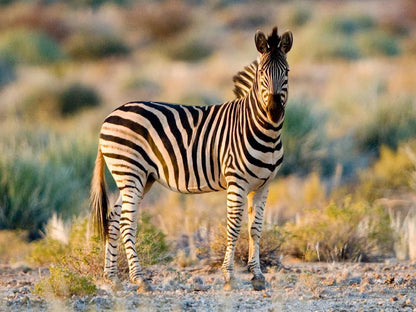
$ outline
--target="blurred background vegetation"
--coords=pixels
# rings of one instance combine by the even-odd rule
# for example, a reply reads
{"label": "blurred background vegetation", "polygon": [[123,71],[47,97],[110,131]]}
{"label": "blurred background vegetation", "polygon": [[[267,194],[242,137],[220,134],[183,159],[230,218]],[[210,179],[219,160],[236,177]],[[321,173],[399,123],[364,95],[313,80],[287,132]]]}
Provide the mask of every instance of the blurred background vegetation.
{"label": "blurred background vegetation", "polygon": [[[262,240],[263,267],[274,265],[277,257],[295,257],[309,261],[358,260],[376,260],[394,256],[400,259],[416,258],[416,4],[413,0],[333,1],[294,1],[180,0],[155,1],[111,0],[51,0],[25,1],[1,0],[0,5],[0,231],[0,249],[3,259],[20,257],[16,249],[32,253],[31,260],[43,264],[59,261],[71,269],[80,265],[68,264],[69,259],[89,263],[79,252],[82,239],[79,228],[83,226],[88,212],[88,193],[101,122],[109,112],[129,100],[154,100],[199,105],[217,104],[233,98],[232,76],[257,57],[253,39],[256,28],[269,32],[274,25],[294,32],[294,46],[288,57],[290,68],[290,94],[283,135],[285,162],[270,190],[265,216],[265,228]],[[180,265],[189,265],[200,259],[210,259],[215,264],[223,255],[225,230],[225,193],[189,196],[173,193],[156,186],[146,197],[140,210],[147,214],[141,219],[142,231],[138,233],[141,250],[158,250],[154,257],[143,261],[149,264],[174,257]],[[238,259],[247,258],[247,241],[240,240]],[[26,248],[9,248],[8,242],[13,241],[16,247],[38,238],[44,238]],[[103,252],[94,241],[84,256]],[[101,269],[101,254],[95,264]]]}

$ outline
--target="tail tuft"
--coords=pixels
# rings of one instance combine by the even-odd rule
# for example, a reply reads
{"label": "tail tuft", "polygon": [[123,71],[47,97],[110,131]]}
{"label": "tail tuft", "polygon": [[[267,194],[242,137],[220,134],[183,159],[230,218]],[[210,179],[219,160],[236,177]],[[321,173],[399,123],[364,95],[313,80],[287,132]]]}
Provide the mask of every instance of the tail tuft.
{"label": "tail tuft", "polygon": [[91,218],[93,226],[95,230],[99,235],[101,239],[106,239],[108,235],[108,219],[107,215],[108,211],[108,200],[106,188],[105,177],[105,164],[103,156],[100,147],[99,147],[95,164],[91,186],[90,204],[91,208]]}

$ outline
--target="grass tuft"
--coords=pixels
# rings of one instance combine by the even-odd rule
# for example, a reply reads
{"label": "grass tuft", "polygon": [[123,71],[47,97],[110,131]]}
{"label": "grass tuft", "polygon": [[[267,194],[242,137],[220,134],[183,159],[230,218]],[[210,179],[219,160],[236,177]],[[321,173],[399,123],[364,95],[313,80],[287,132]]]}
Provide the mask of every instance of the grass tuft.
{"label": "grass tuft", "polygon": [[97,288],[86,276],[82,276],[65,268],[61,267],[57,267],[49,266],[50,276],[46,278],[41,279],[35,286],[33,292],[38,295],[48,297],[53,296],[63,298],[70,298],[73,296],[84,296],[96,294]]}

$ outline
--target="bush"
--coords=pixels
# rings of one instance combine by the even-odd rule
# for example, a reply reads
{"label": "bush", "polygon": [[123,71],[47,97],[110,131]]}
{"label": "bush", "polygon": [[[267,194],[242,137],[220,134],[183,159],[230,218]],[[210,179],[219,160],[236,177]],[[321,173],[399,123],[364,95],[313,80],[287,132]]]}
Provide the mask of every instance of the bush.
{"label": "bush", "polygon": [[58,107],[62,116],[70,115],[75,113],[86,107],[95,107],[100,104],[101,100],[97,92],[93,88],[85,86],[79,83],[75,83],[67,87],[59,94],[58,103]]}
{"label": "bush", "polygon": [[333,17],[325,22],[324,27],[330,31],[336,34],[351,35],[365,31],[376,27],[376,23],[370,16],[366,15],[351,15],[349,16],[337,16]]}
{"label": "bush", "polygon": [[412,157],[416,152],[416,142],[414,141],[407,143],[401,143],[396,152],[395,151],[385,146],[381,147],[379,159],[369,168],[361,173],[360,178],[361,186],[359,189],[359,194],[364,198],[368,200],[373,201],[379,198],[385,197],[391,194],[399,195],[400,193],[411,192],[414,187],[414,175],[416,171],[416,165],[415,161]]}
{"label": "bush", "polygon": [[[66,244],[51,237],[46,236],[44,239],[34,243],[33,250],[28,259],[31,262],[38,265],[53,264],[64,268],[69,271],[82,276],[87,276],[94,281],[100,280],[103,274],[105,248],[104,243],[98,239],[98,236],[92,236],[88,238],[88,219],[86,218],[74,222],[70,231],[68,243]],[[165,240],[165,235],[151,223],[151,216],[143,212],[139,219],[138,229],[136,237],[136,246],[141,266],[146,266],[170,260],[168,253],[169,247]],[[124,279],[128,278],[128,265],[126,256],[122,242],[120,239],[118,261],[119,275]]]}
{"label": "bush", "polygon": [[100,6],[105,4],[106,3],[113,3],[117,5],[123,5],[128,3],[132,1],[130,0],[73,0],[69,3],[72,5],[76,7],[90,7],[95,8],[100,7]]}
{"label": "bush", "polygon": [[17,112],[30,120],[38,120],[50,121],[60,117],[67,117],[72,116],[87,108],[92,108],[101,105],[101,100],[100,96],[94,88],[78,83],[74,83],[67,86],[47,86],[35,89],[24,98]]}
{"label": "bush", "polygon": [[323,209],[308,209],[305,213],[296,223],[288,223],[284,226],[284,230],[287,234],[286,239],[282,247],[284,253],[292,255],[308,261],[341,261],[346,260],[365,261],[378,254],[383,254],[391,249],[393,239],[388,216],[384,210],[379,207],[357,202],[353,202],[348,196],[342,204],[331,203]]}
{"label": "bush", "polygon": [[15,68],[15,64],[7,58],[5,57],[0,57],[0,89],[4,86],[13,81],[16,77]]}
{"label": "bush", "polygon": [[40,234],[37,232],[42,228],[54,211],[62,214],[66,216],[71,215],[80,208],[77,205],[78,200],[74,196],[79,190],[77,182],[73,180],[69,171],[64,167],[57,165],[48,164],[35,159],[25,158],[7,159],[3,156],[0,159],[0,229],[24,229],[28,231],[31,238],[35,237]]}
{"label": "bush", "polygon": [[322,18],[319,22],[310,25],[304,34],[305,38],[297,49],[301,51],[308,51],[308,56],[320,60],[326,60],[330,58],[353,60],[365,57],[384,56],[394,56],[400,54],[400,39],[394,35],[388,34],[383,30],[383,25],[379,24],[371,17],[367,15],[344,15],[340,16],[330,16]]}
{"label": "bush", "polygon": [[372,152],[378,154],[382,145],[395,149],[400,142],[416,136],[416,114],[415,103],[413,99],[409,97],[397,97],[393,98],[383,98],[378,101],[378,105],[374,105],[373,109],[367,112],[370,117],[368,121],[359,125],[355,131],[355,139],[359,150],[363,152]]}
{"label": "bush", "polygon": [[287,105],[285,116],[285,120],[282,132],[282,138],[285,154],[283,164],[280,173],[286,175],[293,173],[304,175],[309,173],[314,170],[320,171],[322,162],[326,156],[327,142],[325,126],[326,122],[326,118],[324,114],[313,110],[312,104],[306,101],[296,101],[290,101]]}
{"label": "bush", "polygon": [[1,138],[2,155],[0,157],[0,229],[24,229],[28,231],[30,238],[38,237],[40,231],[54,212],[66,219],[79,212],[87,198],[96,150],[96,146],[91,144],[86,138],[77,141],[70,138],[57,137],[49,133],[21,131],[10,137]]}
{"label": "bush", "polygon": [[312,13],[310,8],[308,6],[304,6],[304,4],[301,6],[293,6],[291,7],[286,11],[282,14],[281,18],[284,19],[284,24],[290,26],[303,26],[307,23],[308,23],[311,18]]}
{"label": "bush", "polygon": [[66,40],[64,44],[65,50],[68,54],[68,55],[74,59],[83,60],[91,60],[115,56],[126,56],[130,51],[129,47],[120,39],[113,35],[96,33],[81,32],[73,35]]}
{"label": "bush", "polygon": [[65,268],[61,267],[53,267],[49,267],[50,273],[50,277],[41,279],[35,286],[34,289],[34,293],[39,295],[48,297],[52,295],[58,297],[66,298],[70,298],[73,296],[83,296],[92,295],[96,293],[97,287],[86,277],[75,273]]}
{"label": "bush", "polygon": [[372,31],[359,35],[357,38],[357,44],[360,50],[362,55],[367,56],[375,56],[379,55],[390,56],[394,56],[400,54],[400,49],[398,40],[393,36],[389,35],[382,31]]}
{"label": "bush", "polygon": [[16,63],[37,64],[43,64],[52,63],[61,60],[64,56],[58,44],[50,37],[44,33],[30,30],[22,30],[15,30],[6,32],[0,36],[0,56],[6,57]]}
{"label": "bush", "polygon": [[[169,247],[165,240],[166,235],[153,224],[151,215],[144,212],[140,214],[136,236],[136,249],[138,253],[139,260],[141,265],[146,266],[168,261],[172,258],[168,255]],[[118,265],[122,274],[126,274],[123,276],[127,278],[128,272],[128,266],[126,254],[122,243],[119,244],[119,252]]]}

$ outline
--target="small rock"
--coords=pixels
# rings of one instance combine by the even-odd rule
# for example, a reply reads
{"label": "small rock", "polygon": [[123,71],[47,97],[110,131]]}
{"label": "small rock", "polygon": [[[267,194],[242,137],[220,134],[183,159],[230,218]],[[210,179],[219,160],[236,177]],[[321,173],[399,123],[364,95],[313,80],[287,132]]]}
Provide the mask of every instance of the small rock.
{"label": "small rock", "polygon": [[387,278],[384,280],[384,284],[392,284],[394,282],[395,278],[393,275],[389,274],[385,277]]}
{"label": "small rock", "polygon": [[395,297],[391,297],[390,300],[391,301],[398,301],[398,298],[394,296]]}
{"label": "small rock", "polygon": [[410,281],[409,279],[406,286],[409,287],[413,288],[416,287],[416,280],[415,278],[411,278]]}
{"label": "small rock", "polygon": [[192,285],[190,289],[190,290],[195,291],[206,291],[210,288],[209,286],[204,284],[202,279],[199,277],[196,278],[195,277]]}
{"label": "small rock", "polygon": [[399,278],[394,282],[398,285],[400,285],[404,284],[405,279],[404,281],[404,279],[400,277],[401,278]]}
{"label": "small rock", "polygon": [[204,284],[204,283],[201,277],[199,276],[195,276],[193,279],[193,283],[196,284]]}
{"label": "small rock", "polygon": [[348,285],[352,286],[353,285],[358,285],[360,284],[362,279],[360,278],[362,277],[356,276],[358,277],[353,277],[348,280]]}
{"label": "small rock", "polygon": [[111,309],[112,307],[111,301],[107,298],[101,297],[93,297],[90,302],[90,304],[94,304],[100,309]]}
{"label": "small rock", "polygon": [[271,297],[271,293],[267,291],[263,291],[262,295],[264,299],[265,298],[270,298]]}
{"label": "small rock", "polygon": [[85,300],[81,298],[80,298],[76,300],[75,301],[73,304],[73,310],[83,310],[81,311],[85,310]]}

